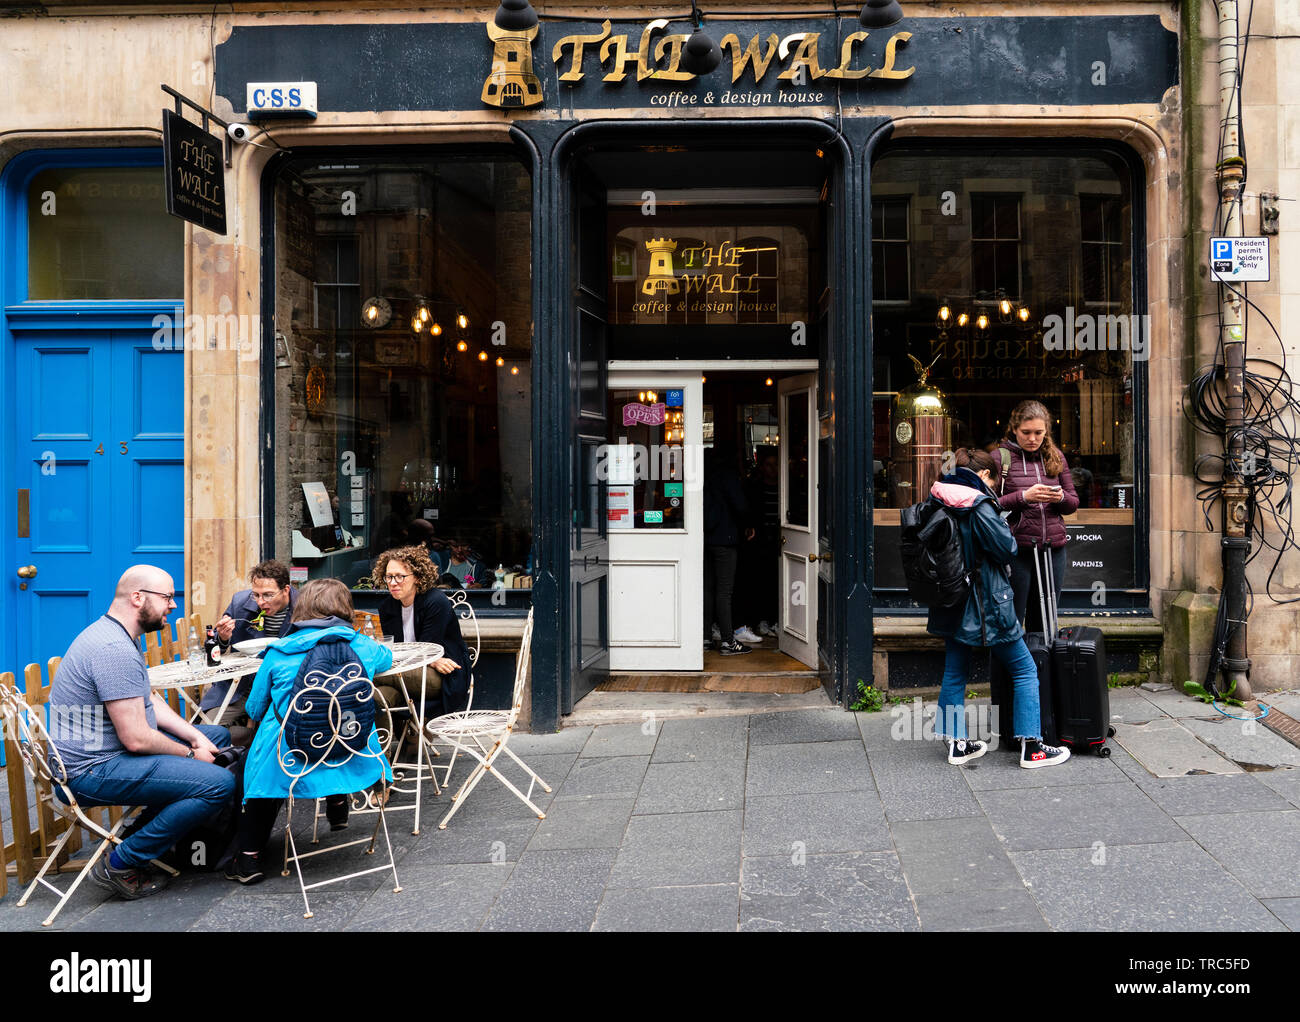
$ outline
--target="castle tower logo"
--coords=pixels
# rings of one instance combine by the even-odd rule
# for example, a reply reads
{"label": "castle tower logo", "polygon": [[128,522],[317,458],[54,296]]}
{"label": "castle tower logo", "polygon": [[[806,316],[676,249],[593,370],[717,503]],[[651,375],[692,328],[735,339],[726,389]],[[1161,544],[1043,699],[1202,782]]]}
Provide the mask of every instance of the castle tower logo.
{"label": "castle tower logo", "polygon": [[485,81],[481,97],[484,104],[501,108],[524,108],[541,105],[543,98],[540,80],[533,70],[531,45],[538,32],[539,26],[535,25],[524,31],[513,31],[499,28],[490,20],[486,25],[489,37],[494,43],[494,52],[491,70]]}
{"label": "castle tower logo", "polygon": [[643,294],[652,296],[660,292],[671,294],[679,294],[680,286],[674,271],[672,254],[677,247],[677,241],[665,238],[647,240],[645,244],[650,253],[651,269],[641,288]]}

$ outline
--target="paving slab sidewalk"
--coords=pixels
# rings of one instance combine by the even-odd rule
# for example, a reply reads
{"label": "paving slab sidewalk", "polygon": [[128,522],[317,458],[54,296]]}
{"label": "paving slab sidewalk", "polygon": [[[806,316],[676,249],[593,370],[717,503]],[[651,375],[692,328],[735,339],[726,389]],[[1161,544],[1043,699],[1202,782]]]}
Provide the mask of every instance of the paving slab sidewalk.
{"label": "paving slab sidewalk", "polygon": [[[1242,725],[1217,723],[1206,707],[1172,693],[1124,691],[1111,704],[1120,739],[1110,758],[1080,756],[1059,767],[1025,772],[1011,752],[996,750],[962,768],[948,765],[941,743],[917,736],[888,713],[850,714],[828,707],[680,719],[664,713],[650,723],[590,724],[549,735],[520,735],[510,745],[553,789],[534,793],[547,818],[539,820],[502,785],[486,777],[443,832],[436,827],[449,802],[426,792],[421,835],[410,834],[410,813],[389,816],[402,893],[381,875],[359,878],[312,895],[315,918],[305,921],[296,882],[275,872],[264,885],[241,889],[218,875],[187,875],[164,894],[137,902],[116,902],[88,883],[75,895],[53,927],[58,930],[359,930],[401,932],[420,930],[917,930],[1300,929],[1300,768],[1243,771],[1229,756],[1243,753],[1225,740],[1217,753],[1200,735],[1225,736]],[[42,893],[20,911],[14,884],[0,904],[0,931],[38,930],[52,900]],[[309,880],[334,867],[325,856],[310,861]],[[453,790],[473,765],[457,761]],[[523,773],[509,763],[502,774],[520,785]],[[1287,749],[1270,749],[1285,764]]]}

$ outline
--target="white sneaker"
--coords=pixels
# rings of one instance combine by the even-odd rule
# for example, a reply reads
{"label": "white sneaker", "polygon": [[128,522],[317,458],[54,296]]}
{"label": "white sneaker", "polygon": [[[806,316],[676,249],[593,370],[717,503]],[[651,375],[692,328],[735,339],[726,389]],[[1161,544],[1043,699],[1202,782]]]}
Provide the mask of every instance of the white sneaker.
{"label": "white sneaker", "polygon": [[758,631],[761,636],[776,636],[777,634],[776,629],[768,622],[764,620],[760,622]]}
{"label": "white sneaker", "polygon": [[719,627],[715,622],[712,626],[711,638],[713,642],[717,643],[721,641],[721,635]]}
{"label": "white sneaker", "polygon": [[761,645],[763,640],[760,636],[756,634],[747,626],[743,626],[735,630],[733,637],[735,641],[743,643],[747,645]]}

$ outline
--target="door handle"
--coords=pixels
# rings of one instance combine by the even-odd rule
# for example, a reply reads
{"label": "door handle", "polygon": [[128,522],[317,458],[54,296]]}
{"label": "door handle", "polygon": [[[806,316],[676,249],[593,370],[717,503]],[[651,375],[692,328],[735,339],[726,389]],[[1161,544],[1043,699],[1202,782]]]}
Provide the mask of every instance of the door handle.
{"label": "door handle", "polygon": [[818,558],[817,554],[810,553],[808,556],[808,562],[817,562]]}
{"label": "door handle", "polygon": [[37,577],[38,571],[35,565],[28,565],[17,569],[17,576],[24,579],[31,579]]}

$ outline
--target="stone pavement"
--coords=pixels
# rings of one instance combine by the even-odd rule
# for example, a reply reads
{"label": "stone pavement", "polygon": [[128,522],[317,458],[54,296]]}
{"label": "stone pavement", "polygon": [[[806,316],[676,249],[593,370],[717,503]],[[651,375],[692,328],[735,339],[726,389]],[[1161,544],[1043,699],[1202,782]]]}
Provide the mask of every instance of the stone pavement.
{"label": "stone pavement", "polygon": [[[1300,930],[1300,769],[1244,770],[1224,755],[1243,739],[1275,755],[1300,752],[1261,728],[1256,733],[1175,692],[1115,692],[1111,711],[1121,734],[1110,759],[1079,755],[1060,768],[1023,771],[1012,754],[997,749],[964,769],[948,765],[937,742],[897,737],[916,729],[912,707],[872,714],[817,710],[572,728],[553,735],[518,735],[510,745],[554,787],[538,797],[548,816],[540,822],[502,786],[487,777],[444,832],[435,826],[447,800],[428,796],[422,834],[410,835],[409,813],[389,816],[403,892],[394,895],[381,874],[354,880],[313,895],[314,920],[304,920],[295,881],[275,874],[258,887],[240,888],[217,875],[186,876],[159,895],[134,903],[111,900],[87,882],[55,923],[59,930],[820,930]],[[37,929],[51,902],[43,893],[19,911],[14,886],[0,904],[0,931]],[[1300,694],[1277,696],[1277,705],[1300,716]]]}

